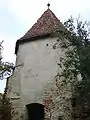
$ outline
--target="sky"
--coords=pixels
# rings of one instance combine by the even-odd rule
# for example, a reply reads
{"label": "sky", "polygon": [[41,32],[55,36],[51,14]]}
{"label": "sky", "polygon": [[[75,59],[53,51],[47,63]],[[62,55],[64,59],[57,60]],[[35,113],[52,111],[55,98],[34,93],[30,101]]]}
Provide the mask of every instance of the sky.
{"label": "sky", "polygon": [[[71,15],[76,18],[77,17],[80,15],[82,20],[86,20],[89,21],[90,19],[90,0],[0,0],[0,41],[4,40],[3,44],[3,51],[2,55],[3,57],[3,61],[6,61],[15,63],[15,59],[16,57],[14,53],[15,51],[15,42],[26,33],[37,20],[43,13],[47,8],[47,3],[50,3],[50,8],[60,20],[62,22],[66,21]],[[5,82],[7,81],[3,80],[5,81],[0,81],[0,92],[3,92],[5,87]]]}

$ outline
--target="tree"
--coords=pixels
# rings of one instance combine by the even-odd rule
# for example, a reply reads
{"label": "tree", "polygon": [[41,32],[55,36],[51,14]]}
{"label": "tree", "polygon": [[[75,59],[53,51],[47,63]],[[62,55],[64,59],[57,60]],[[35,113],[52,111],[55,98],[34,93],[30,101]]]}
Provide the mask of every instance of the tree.
{"label": "tree", "polygon": [[2,94],[0,92],[0,120],[1,120],[2,110]]}
{"label": "tree", "polygon": [[[6,96],[5,93],[3,94],[0,93],[0,120],[4,120],[8,119],[6,120],[11,120],[11,105],[9,100]],[[7,62],[3,62],[2,56],[1,52],[2,53],[3,46],[2,48],[2,46],[3,40],[0,44],[0,80],[6,79],[12,75],[14,68],[14,64],[12,63]]]}
{"label": "tree", "polygon": [[90,107],[90,72],[90,31],[88,22],[82,22],[82,21],[78,19],[75,21],[72,17],[69,19],[64,23],[66,30],[60,32],[58,35],[60,39],[65,38],[67,38],[62,40],[62,44],[60,44],[61,48],[63,48],[67,49],[66,54],[65,52],[66,57],[60,59],[60,67],[63,67],[63,70],[61,76],[64,76],[65,78],[65,83],[70,82],[72,87],[72,99],[73,115],[72,113],[74,120],[89,120],[90,118],[90,113],[89,115]]}
{"label": "tree", "polygon": [[2,80],[10,76],[12,73],[14,69],[14,64],[12,63],[7,62],[3,62],[2,57],[2,53],[1,55],[3,47],[2,46],[3,41],[1,42],[0,43],[0,79]]}

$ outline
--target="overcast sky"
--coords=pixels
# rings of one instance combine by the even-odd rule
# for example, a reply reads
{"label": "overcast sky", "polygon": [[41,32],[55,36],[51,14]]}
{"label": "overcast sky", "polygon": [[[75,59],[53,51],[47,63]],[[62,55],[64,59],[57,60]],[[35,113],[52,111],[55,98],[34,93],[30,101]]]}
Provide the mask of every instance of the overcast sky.
{"label": "overcast sky", "polygon": [[[81,18],[84,20],[90,20],[90,0],[0,0],[0,41],[4,40],[3,44],[4,50],[3,48],[3,53],[4,61],[13,62],[15,62],[15,54],[14,56],[15,44],[16,40],[23,36],[37,20],[47,8],[47,5],[48,1],[51,5],[50,8],[56,15],[60,20],[62,22],[63,22],[69,18],[71,14],[74,17],[78,17],[78,15],[81,15]],[[3,92],[5,84],[5,81],[0,81],[0,92]]]}

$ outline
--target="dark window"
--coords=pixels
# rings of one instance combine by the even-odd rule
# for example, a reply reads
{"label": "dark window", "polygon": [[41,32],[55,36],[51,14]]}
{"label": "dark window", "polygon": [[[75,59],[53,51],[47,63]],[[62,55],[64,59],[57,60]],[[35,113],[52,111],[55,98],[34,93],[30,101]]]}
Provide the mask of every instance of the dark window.
{"label": "dark window", "polygon": [[26,105],[28,112],[28,114],[29,120],[43,120],[44,118],[44,105],[36,103],[34,103]]}

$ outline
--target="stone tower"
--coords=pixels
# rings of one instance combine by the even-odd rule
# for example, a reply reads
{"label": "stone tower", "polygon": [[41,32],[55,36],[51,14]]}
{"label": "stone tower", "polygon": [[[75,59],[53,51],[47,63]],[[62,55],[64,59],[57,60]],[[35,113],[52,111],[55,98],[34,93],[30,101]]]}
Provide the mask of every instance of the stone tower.
{"label": "stone tower", "polygon": [[16,53],[16,67],[13,74],[9,79],[7,85],[7,97],[9,98],[12,105],[12,111],[11,109],[12,116],[12,120],[27,120],[31,119],[35,120],[37,119],[41,119],[70,120],[71,116],[71,104],[70,100],[71,94],[70,89],[70,85],[64,86],[60,83],[62,83],[60,79],[59,78],[58,74],[61,70],[58,64],[60,61],[60,56],[64,56],[64,51],[57,47],[55,50],[55,48],[58,38],[55,34],[59,29],[64,30],[64,26],[63,25],[58,19],[52,11],[48,8],[32,27],[27,33],[16,42],[15,55]]}

